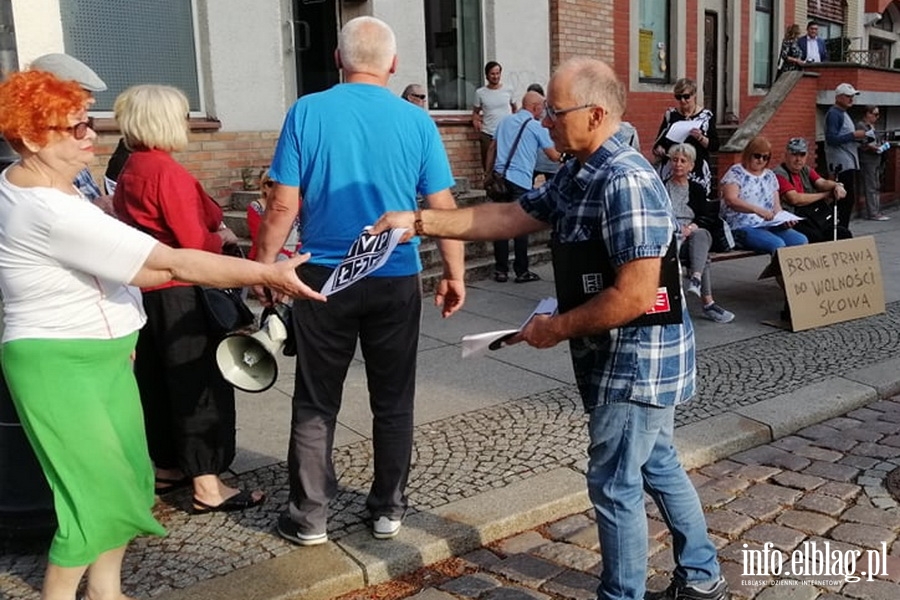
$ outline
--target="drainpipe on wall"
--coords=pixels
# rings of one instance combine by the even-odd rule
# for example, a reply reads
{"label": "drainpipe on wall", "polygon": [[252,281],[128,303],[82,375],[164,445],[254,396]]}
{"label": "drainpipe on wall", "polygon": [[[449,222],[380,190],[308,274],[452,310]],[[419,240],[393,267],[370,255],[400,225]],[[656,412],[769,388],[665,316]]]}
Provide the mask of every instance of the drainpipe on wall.
{"label": "drainpipe on wall", "polygon": [[[11,0],[0,0],[0,79],[5,78],[8,73],[19,70]],[[4,139],[0,136],[0,169],[19,158]]]}
{"label": "drainpipe on wall", "polygon": [[0,73],[3,77],[10,72],[18,70],[18,63],[17,50],[11,0],[0,0]]}
{"label": "drainpipe on wall", "polygon": [[731,0],[724,0],[724,9],[725,45],[724,54],[726,58],[723,76],[723,98],[724,114],[722,118],[722,123],[727,124],[737,124],[739,119],[729,102],[730,94],[730,77],[729,60],[731,44],[731,35],[730,12]]}

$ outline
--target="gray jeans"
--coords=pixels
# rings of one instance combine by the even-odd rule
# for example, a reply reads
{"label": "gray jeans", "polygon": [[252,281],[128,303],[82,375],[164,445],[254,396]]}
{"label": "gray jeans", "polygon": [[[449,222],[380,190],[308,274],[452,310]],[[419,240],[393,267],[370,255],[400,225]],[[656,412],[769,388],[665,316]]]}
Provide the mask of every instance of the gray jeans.
{"label": "gray jeans", "polygon": [[707,229],[699,228],[692,233],[684,242],[681,250],[682,254],[687,256],[690,274],[701,272],[701,292],[702,296],[712,296],[712,290],[708,257],[712,243],[712,235]]}
{"label": "gray jeans", "polygon": [[864,193],[865,193],[867,217],[871,218],[880,213],[880,175],[879,170],[881,163],[881,155],[868,155],[860,152],[860,166],[862,174]]}

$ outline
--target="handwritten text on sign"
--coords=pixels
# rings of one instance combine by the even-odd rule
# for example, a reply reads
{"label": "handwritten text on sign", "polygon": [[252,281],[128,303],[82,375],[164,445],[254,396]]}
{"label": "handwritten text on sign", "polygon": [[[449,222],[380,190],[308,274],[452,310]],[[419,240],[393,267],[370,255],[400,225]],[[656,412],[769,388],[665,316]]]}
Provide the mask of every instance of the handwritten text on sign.
{"label": "handwritten text on sign", "polygon": [[874,238],[867,237],[784,248],[777,252],[785,284],[785,291],[790,305],[793,330],[797,331],[882,313],[885,309],[883,286],[879,260]]}

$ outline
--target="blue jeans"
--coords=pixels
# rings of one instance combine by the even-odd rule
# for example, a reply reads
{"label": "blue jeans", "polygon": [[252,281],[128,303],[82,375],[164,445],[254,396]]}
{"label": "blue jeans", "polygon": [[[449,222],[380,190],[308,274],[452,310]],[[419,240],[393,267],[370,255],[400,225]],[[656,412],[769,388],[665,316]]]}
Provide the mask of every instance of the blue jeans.
{"label": "blue jeans", "polygon": [[779,249],[786,246],[797,246],[807,244],[808,240],[803,234],[793,229],[784,227],[772,228],[757,228],[748,227],[733,230],[736,243],[741,247],[763,253],[774,254]]}
{"label": "blue jeans", "polygon": [[644,501],[644,490],[655,501],[672,535],[676,567],[673,576],[677,580],[692,584],[701,584],[718,580],[720,572],[715,549],[708,536],[705,519],[697,493],[679,461],[673,445],[674,408],[628,403],[598,405],[590,414],[589,425],[590,444],[587,480],[589,494],[596,513],[602,559],[601,583],[598,588],[598,600],[638,600],[644,597],[647,572],[648,529]]}

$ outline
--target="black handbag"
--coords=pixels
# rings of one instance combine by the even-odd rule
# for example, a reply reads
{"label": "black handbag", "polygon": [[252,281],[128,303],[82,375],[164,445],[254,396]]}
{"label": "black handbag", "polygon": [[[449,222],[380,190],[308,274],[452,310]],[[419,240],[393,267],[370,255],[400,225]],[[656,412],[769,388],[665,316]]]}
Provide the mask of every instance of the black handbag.
{"label": "black handbag", "polygon": [[[255,318],[253,313],[243,300],[243,288],[218,288],[202,286],[195,286],[200,303],[204,310],[212,334],[217,337],[222,337],[231,332],[245,328],[254,323]],[[223,254],[244,258],[242,250],[236,245],[223,246]]]}
{"label": "black handbag", "polygon": [[206,315],[211,332],[216,336],[224,336],[228,333],[248,327],[254,322],[254,314],[244,302],[242,298],[242,292],[240,288],[229,288],[225,289],[197,286],[199,299]]}
{"label": "black handbag", "polygon": [[502,173],[494,172],[490,173],[486,178],[485,183],[485,192],[490,199],[495,202],[509,202],[514,199],[505,178],[506,173],[514,156],[524,131],[528,124],[526,120],[520,128],[515,139],[504,167]]}

